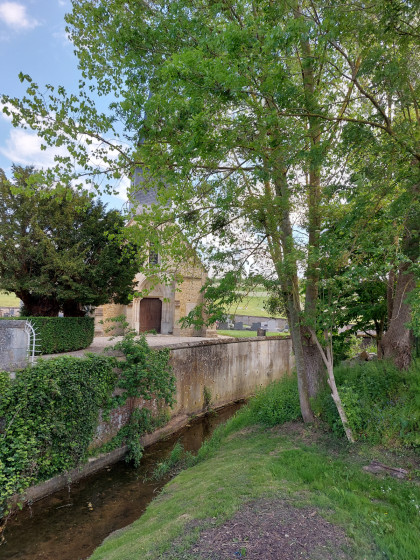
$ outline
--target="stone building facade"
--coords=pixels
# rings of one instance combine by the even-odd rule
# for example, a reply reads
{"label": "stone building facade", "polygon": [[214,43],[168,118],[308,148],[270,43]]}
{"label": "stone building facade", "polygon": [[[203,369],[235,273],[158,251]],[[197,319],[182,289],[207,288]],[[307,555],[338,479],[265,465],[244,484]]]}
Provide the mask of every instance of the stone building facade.
{"label": "stone building facade", "polygon": [[153,330],[161,334],[171,334],[177,336],[206,336],[206,329],[196,329],[192,327],[182,328],[179,320],[185,316],[203,301],[201,289],[207,278],[207,274],[201,263],[198,261],[180,270],[183,279],[182,283],[174,281],[171,285],[158,284],[152,287],[144,275],[140,274],[136,276],[138,291],[147,291],[147,296],[140,298],[136,298],[128,305],[108,304],[95,309],[95,336],[103,336],[109,334],[120,334],[120,329],[118,325],[110,320],[123,315],[128,325],[138,333]]}
{"label": "stone building facade", "polygon": [[[128,305],[107,304],[96,309],[95,314],[95,335],[119,334],[120,330],[110,319],[120,316],[124,316],[126,321],[132,329],[139,333],[154,330],[158,333],[179,336],[206,336],[207,329],[181,328],[180,319],[185,316],[204,300],[200,291],[207,279],[206,270],[197,257],[195,259],[184,264],[178,271],[178,275],[182,278],[182,282],[174,281],[169,285],[158,284],[153,286],[143,274],[136,274],[136,289],[140,292],[147,293],[146,297],[136,298]],[[144,176],[139,168],[133,178],[133,183],[138,189],[135,195],[135,212],[141,213],[144,208],[157,202],[156,189],[146,187]]]}

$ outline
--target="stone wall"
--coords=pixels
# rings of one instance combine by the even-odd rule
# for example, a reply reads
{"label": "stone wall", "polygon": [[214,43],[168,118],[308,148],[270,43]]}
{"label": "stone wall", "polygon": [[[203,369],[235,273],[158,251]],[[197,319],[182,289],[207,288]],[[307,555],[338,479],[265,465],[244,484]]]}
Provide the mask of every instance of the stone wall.
{"label": "stone wall", "polygon": [[29,345],[28,336],[25,330],[26,321],[20,321],[4,319],[0,321],[0,371],[15,371],[24,368],[28,365],[28,353]]}
{"label": "stone wall", "polygon": [[[259,388],[290,373],[294,365],[291,342],[288,338],[266,337],[217,341],[209,340],[171,346],[171,359],[177,383],[177,403],[171,412],[172,416],[168,424],[152,433],[142,437],[141,442],[145,447],[170,434],[175,432],[187,423],[190,416],[204,411],[207,405],[204,393],[205,386],[212,398],[211,406],[216,408],[250,396]],[[69,480],[75,482],[123,458],[127,451],[127,447],[120,447],[109,453],[90,458],[87,464],[68,473],[57,476],[30,488],[26,493],[25,500],[34,501],[42,498],[68,485]],[[111,412],[110,421],[100,422],[93,447],[98,446],[110,440],[129,419],[134,406],[142,406],[142,402],[135,402],[133,399],[124,406]]]}
{"label": "stone wall", "polygon": [[192,327],[188,327],[182,329],[179,322],[181,318],[186,316],[191,311],[199,304],[203,301],[201,290],[205,282],[206,277],[203,270],[200,276],[198,270],[196,276],[184,276],[183,282],[179,285],[180,291],[175,293],[175,312],[174,316],[175,324],[173,334],[177,336],[206,336],[206,329],[196,329]]}
{"label": "stone wall", "polygon": [[279,329],[283,330],[288,324],[287,319],[283,318],[271,318],[258,316],[242,315],[235,315],[235,322],[242,322],[242,323],[250,326],[254,323],[259,323],[267,325],[267,330],[271,331],[275,331]]}
{"label": "stone wall", "polygon": [[[147,294],[148,298],[159,298],[162,302],[161,334],[173,334],[177,336],[206,336],[207,328],[197,329],[192,327],[182,328],[179,322],[181,318],[185,316],[197,305],[203,302],[201,289],[206,280],[207,276],[203,267],[197,264],[196,266],[190,265],[182,270],[183,282],[174,282],[170,285],[159,284],[155,285],[148,281],[144,275],[140,273],[136,275],[137,289]],[[129,326],[137,332],[140,332],[140,306],[141,298],[134,298],[132,302],[127,306],[112,304],[108,304],[98,307],[95,311],[95,336],[106,336],[104,328],[109,328],[110,323],[105,321],[123,314]],[[110,334],[115,335],[122,334],[116,325],[114,329]]]}
{"label": "stone wall", "polygon": [[126,314],[126,306],[118,304],[106,304],[95,309],[94,315],[95,319],[95,336],[115,336],[123,334],[121,324],[110,321],[109,320]]}
{"label": "stone wall", "polygon": [[[211,398],[211,406],[217,408],[235,401],[247,398],[254,394],[256,390],[290,373],[294,365],[291,338],[267,337],[257,337],[231,340],[209,340],[171,345],[170,360],[176,379],[176,403],[169,413],[172,420],[176,420],[176,426],[186,422],[189,416],[198,414],[204,411],[208,405],[207,398]],[[132,400],[122,408],[112,411],[110,421],[100,423],[94,447],[109,441],[128,420],[133,408],[144,406],[144,402]],[[156,407],[156,403],[146,403],[146,406]]]}

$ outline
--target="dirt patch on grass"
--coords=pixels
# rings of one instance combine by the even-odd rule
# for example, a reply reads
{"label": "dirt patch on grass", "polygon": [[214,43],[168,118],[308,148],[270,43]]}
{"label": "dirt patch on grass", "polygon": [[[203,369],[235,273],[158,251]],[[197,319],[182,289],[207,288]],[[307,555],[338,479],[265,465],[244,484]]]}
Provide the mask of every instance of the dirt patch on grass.
{"label": "dirt patch on grass", "polygon": [[239,558],[250,560],[294,560],[298,558],[304,560],[346,560],[353,557],[343,550],[349,547],[349,542],[343,530],[322,518],[316,509],[310,507],[298,508],[282,500],[258,500],[242,507],[234,517],[220,526],[204,530],[196,543],[181,557],[211,560],[233,560]]}
{"label": "dirt patch on grass", "polygon": [[310,425],[297,421],[292,421],[279,425],[277,425],[270,429],[270,430],[274,437],[280,436],[287,436],[306,444],[310,445],[318,442],[322,437],[322,432],[318,426]]}

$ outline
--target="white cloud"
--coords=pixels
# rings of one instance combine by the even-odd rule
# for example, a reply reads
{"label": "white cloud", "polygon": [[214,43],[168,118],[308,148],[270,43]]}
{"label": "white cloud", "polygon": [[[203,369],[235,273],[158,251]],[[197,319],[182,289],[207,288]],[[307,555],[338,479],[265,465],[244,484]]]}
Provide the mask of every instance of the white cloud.
{"label": "white cloud", "polygon": [[[66,156],[69,154],[64,146],[59,148],[52,146],[41,151],[42,139],[34,133],[23,129],[11,128],[8,136],[2,147],[0,144],[0,153],[12,163],[23,165],[33,165],[38,168],[46,168],[55,166],[55,155]],[[122,177],[114,186],[118,198],[125,201],[127,200],[127,191],[131,181],[126,177]],[[91,154],[91,162],[99,168],[106,169],[102,159],[95,156],[95,149],[99,146],[98,142],[88,147]],[[5,120],[9,120],[10,117],[0,113]],[[108,156],[113,154],[110,151]],[[92,188],[88,184],[87,188]],[[83,138],[79,139],[83,142]]]}
{"label": "white cloud", "polygon": [[39,22],[34,18],[31,17],[27,14],[25,6],[16,2],[2,2],[0,5],[0,21],[7,25],[9,27],[16,30],[32,29],[38,26]]}
{"label": "white cloud", "polygon": [[68,33],[64,30],[66,29],[63,29],[59,31],[54,31],[52,34],[53,38],[61,44],[61,46],[67,47],[71,47],[73,46],[71,42]]}
{"label": "white cloud", "polygon": [[0,153],[14,163],[25,165],[34,165],[38,167],[46,167],[54,165],[54,156],[59,153],[64,156],[65,149],[48,148],[44,151],[41,150],[42,139],[35,134],[19,129],[12,129],[5,143],[5,147],[0,147]]}

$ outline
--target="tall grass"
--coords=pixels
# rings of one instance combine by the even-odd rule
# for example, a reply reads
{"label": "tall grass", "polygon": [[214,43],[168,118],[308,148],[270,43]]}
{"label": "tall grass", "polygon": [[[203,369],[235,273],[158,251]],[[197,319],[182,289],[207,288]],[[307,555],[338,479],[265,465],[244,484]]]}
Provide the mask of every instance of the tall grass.
{"label": "tall grass", "polygon": [[[420,447],[420,359],[416,359],[407,371],[399,371],[392,363],[385,361],[366,362],[352,366],[340,366],[335,369],[336,382],[350,425],[358,438],[374,443],[378,443],[390,447]],[[337,435],[343,435],[343,430],[336,409],[328,390],[326,388],[314,404],[319,415]]]}

